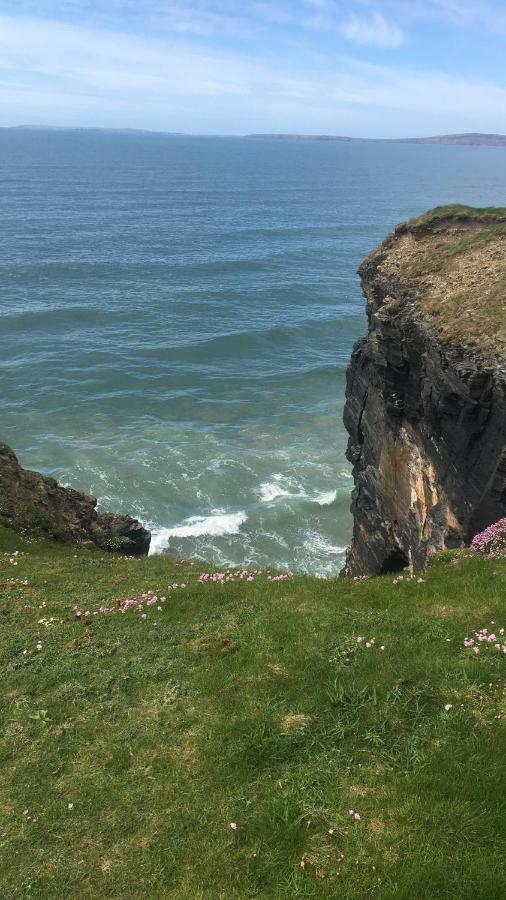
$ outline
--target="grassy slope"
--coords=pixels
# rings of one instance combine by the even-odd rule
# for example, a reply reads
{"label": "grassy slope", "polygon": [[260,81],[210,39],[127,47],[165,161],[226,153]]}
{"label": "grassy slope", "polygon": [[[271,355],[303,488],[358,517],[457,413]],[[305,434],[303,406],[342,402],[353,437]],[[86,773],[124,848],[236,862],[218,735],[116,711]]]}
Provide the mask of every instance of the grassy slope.
{"label": "grassy slope", "polygon": [[[428,571],[425,583],[392,583],[392,576],[356,583],[297,578],[273,584],[260,575],[251,583],[198,585],[197,568],[160,558],[128,561],[31,542],[16,567],[0,555],[0,604],[3,725],[0,734],[0,879],[2,900],[17,898],[364,898],[494,898],[502,895],[504,860],[504,658],[492,650],[476,658],[462,647],[463,638],[480,626],[505,627],[506,561],[464,560],[456,566],[442,560]],[[149,588],[169,596],[161,613],[151,606],[144,621],[138,611],[93,616],[89,626],[73,617],[74,603],[93,610],[112,599],[139,594]],[[24,546],[10,532],[0,532],[0,552]],[[172,581],[189,583],[186,589],[166,591]],[[376,638],[369,650],[356,637]],[[348,809],[359,811],[360,822],[350,820]],[[7,582],[28,577],[28,585]]]}

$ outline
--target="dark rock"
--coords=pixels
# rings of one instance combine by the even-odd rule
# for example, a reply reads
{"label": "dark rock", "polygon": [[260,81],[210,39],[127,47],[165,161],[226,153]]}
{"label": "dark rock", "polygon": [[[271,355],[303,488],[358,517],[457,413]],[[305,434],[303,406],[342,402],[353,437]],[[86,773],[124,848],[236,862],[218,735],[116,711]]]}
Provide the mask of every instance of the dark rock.
{"label": "dark rock", "polygon": [[38,536],[64,543],[85,546],[97,546],[104,550],[122,552],[129,555],[146,555],[149,550],[151,535],[138,521],[126,515],[96,512],[97,501],[95,497],[60,485],[53,478],[22,468],[12,450],[6,444],[0,444],[0,523],[24,534]]}
{"label": "dark rock", "polygon": [[506,515],[506,366],[500,352],[490,355],[461,341],[444,340],[420,303],[419,285],[400,280],[384,265],[387,252],[402,230],[398,231],[364,261],[359,270],[367,303],[368,334],[355,345],[348,371],[344,422],[349,433],[348,458],[352,463],[355,486],[352,497],[354,531],[343,574],[356,576],[394,571],[409,566],[422,568],[432,553],[467,544],[477,532]]}

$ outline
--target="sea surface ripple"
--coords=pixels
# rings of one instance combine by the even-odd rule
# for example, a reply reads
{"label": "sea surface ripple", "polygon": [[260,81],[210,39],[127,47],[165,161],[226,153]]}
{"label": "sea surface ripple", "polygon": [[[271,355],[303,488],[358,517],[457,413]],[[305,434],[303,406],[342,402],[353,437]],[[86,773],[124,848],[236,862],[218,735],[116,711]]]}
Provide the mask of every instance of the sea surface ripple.
{"label": "sea surface ripple", "polygon": [[362,257],[398,222],[443,202],[464,202],[484,205],[505,202],[504,149],[268,141],[109,133],[0,130],[0,173],[3,219],[0,235],[0,299],[2,423],[0,438],[13,446],[23,463],[97,495],[102,507],[131,511],[154,529],[153,552],[167,552],[217,564],[275,566],[332,576],[339,570],[351,529],[349,506],[352,483],[342,419],[346,368],[354,341],[365,329],[364,305],[355,271]]}

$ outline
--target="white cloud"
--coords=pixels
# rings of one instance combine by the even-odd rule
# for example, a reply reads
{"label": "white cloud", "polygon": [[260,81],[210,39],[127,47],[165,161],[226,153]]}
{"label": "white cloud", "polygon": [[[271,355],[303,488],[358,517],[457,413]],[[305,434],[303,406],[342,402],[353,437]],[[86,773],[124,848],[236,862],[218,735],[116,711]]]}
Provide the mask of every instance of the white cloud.
{"label": "white cloud", "polygon": [[[472,28],[497,34],[506,34],[506,6],[503,0],[498,3],[491,3],[484,0],[408,0],[380,0],[383,8],[394,12],[405,19],[425,19],[440,22],[467,29]],[[363,0],[372,3],[376,8],[379,0]]]}
{"label": "white cloud", "polygon": [[366,64],[353,58],[305,56],[302,50],[288,61],[265,53],[247,54],[172,37],[154,38],[108,30],[18,17],[0,16],[0,125],[34,121],[55,124],[93,124],[226,133],[239,133],[252,130],[398,135],[473,130],[497,130],[498,111],[506,109],[506,87],[484,80],[459,78],[443,72]]}
{"label": "white cloud", "polygon": [[403,30],[396,24],[389,22],[378,12],[374,12],[369,16],[359,16],[353,13],[341,28],[342,34],[350,40],[358,44],[386,47],[400,47],[405,41]]}
{"label": "white cloud", "polygon": [[192,34],[202,37],[209,36],[232,37],[245,37],[250,31],[247,21],[242,17],[199,7],[193,7],[189,4],[171,4],[165,6],[152,16],[157,25],[176,32]]}

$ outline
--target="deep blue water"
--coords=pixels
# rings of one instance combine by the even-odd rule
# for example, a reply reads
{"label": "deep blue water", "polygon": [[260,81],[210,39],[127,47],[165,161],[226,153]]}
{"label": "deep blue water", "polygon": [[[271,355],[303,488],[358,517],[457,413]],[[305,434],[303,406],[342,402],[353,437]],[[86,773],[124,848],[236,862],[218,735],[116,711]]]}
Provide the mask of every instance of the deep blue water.
{"label": "deep blue water", "polygon": [[224,564],[266,564],[323,573],[337,572],[350,534],[350,468],[344,457],[346,438],[341,421],[346,367],[354,341],[366,326],[356,269],[362,257],[398,222],[440,203],[506,204],[506,150],[490,148],[262,141],[235,139],[0,130],[0,172],[2,211],[0,235],[1,439],[13,445],[24,465],[49,472],[62,481],[95,493],[105,508],[130,510],[155,529],[154,548]]}

